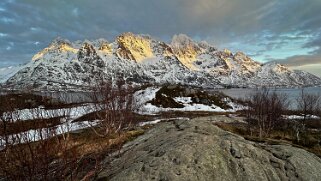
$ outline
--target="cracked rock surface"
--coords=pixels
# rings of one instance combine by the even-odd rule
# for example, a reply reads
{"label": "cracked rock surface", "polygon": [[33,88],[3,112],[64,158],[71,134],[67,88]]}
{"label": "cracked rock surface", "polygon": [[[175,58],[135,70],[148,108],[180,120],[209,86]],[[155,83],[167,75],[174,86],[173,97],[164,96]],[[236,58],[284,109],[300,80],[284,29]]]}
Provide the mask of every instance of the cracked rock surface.
{"label": "cracked rock surface", "polygon": [[301,149],[286,145],[271,145],[259,144],[246,140],[242,137],[223,130],[212,124],[215,121],[233,121],[232,119],[220,116],[204,118],[198,118],[190,120],[180,120],[160,123],[143,135],[125,145],[119,158],[114,159],[98,176],[97,180],[152,180],[163,181],[182,180],[186,181],[205,180],[251,180],[255,181],[274,180],[321,180],[321,159],[313,154]]}

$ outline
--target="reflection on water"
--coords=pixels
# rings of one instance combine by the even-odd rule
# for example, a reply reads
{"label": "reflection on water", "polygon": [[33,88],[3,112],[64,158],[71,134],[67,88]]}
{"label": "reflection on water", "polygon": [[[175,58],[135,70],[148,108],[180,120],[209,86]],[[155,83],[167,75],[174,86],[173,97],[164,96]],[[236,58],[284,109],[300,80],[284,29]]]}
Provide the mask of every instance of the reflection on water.
{"label": "reflection on water", "polygon": [[42,96],[51,97],[65,103],[85,103],[92,102],[93,93],[89,92],[69,92],[65,91],[57,92],[31,92],[13,91],[0,91],[0,97],[1,95],[16,94],[33,94]]}
{"label": "reflection on water", "polygon": [[[42,92],[38,92],[35,94],[47,96],[51,97],[56,98],[61,101],[67,103],[85,103],[90,102],[92,101],[91,97],[93,96],[92,93],[86,92],[46,92],[48,93]],[[220,89],[217,91],[219,91],[233,98],[240,99],[245,99],[247,98],[257,90],[258,89],[252,88],[233,88],[231,89]],[[287,94],[291,104],[290,103],[290,108],[296,108],[296,101],[300,94],[302,90],[301,88],[272,88],[271,90],[275,91],[282,94]],[[321,95],[321,87],[308,87],[303,89],[306,93],[310,93],[314,94]],[[9,93],[7,92],[0,92],[0,95],[3,95]],[[217,89],[214,90],[206,90],[209,92],[215,91],[216,93]]]}
{"label": "reflection on water", "polygon": [[[281,94],[285,94],[287,95],[290,102],[290,108],[296,108],[296,101],[299,96],[300,96],[302,89],[303,88],[272,88],[271,90]],[[229,96],[233,98],[240,99],[244,99],[248,98],[251,94],[256,93],[254,92],[258,89],[235,88],[232,88],[234,89],[222,89],[218,90]],[[321,95],[321,87],[308,87],[303,89],[307,93]]]}
{"label": "reflection on water", "polygon": [[87,92],[53,92],[47,93],[41,92],[43,93],[39,93],[42,95],[55,98],[62,102],[67,103],[87,103],[92,101],[92,99],[93,93]]}

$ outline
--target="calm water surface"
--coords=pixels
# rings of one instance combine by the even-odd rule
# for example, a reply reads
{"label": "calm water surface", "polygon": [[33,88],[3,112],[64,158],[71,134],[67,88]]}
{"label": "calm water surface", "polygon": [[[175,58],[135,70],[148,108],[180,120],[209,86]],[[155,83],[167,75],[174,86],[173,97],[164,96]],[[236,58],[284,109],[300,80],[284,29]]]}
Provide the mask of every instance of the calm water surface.
{"label": "calm water surface", "polygon": [[[286,94],[291,104],[291,108],[297,107],[295,106],[297,105],[296,102],[297,98],[299,97],[302,91],[302,88],[273,88],[271,90],[281,94]],[[238,88],[235,88],[231,89],[224,89],[218,90],[229,96],[233,98],[241,99],[245,99],[247,98],[257,90],[258,89],[250,89]],[[308,87],[303,89],[307,93],[321,95],[321,87]]]}

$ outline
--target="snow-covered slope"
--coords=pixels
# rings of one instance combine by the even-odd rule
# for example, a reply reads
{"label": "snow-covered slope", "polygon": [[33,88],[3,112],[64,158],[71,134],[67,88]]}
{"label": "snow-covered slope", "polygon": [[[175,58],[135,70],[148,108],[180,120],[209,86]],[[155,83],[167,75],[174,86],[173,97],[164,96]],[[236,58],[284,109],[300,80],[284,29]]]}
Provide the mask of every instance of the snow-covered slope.
{"label": "snow-covered slope", "polygon": [[137,35],[130,33],[124,33],[117,37],[115,42],[109,42],[103,39],[91,41],[86,40],[73,42],[59,38],[55,40],[46,48],[35,55],[30,63],[25,66],[7,81],[6,85],[19,89],[28,87],[36,89],[65,89],[69,88],[80,89],[88,86],[92,86],[97,80],[106,79],[110,80],[121,77],[131,82],[139,84],[143,83],[162,84],[182,84],[203,87],[234,86],[239,87],[272,86],[294,86],[321,85],[321,79],[309,73],[298,71],[293,71],[281,65],[273,63],[267,64],[262,64],[254,61],[243,53],[239,52],[234,54],[228,50],[219,50],[205,42],[197,42],[193,40],[185,35],[178,35],[174,36],[171,44],[169,44],[156,40],[146,35]]}
{"label": "snow-covered slope", "polygon": [[19,71],[24,68],[24,65],[21,65],[17,66],[13,66],[2,68],[0,68],[0,83],[4,83],[5,82],[11,77],[17,73]]}

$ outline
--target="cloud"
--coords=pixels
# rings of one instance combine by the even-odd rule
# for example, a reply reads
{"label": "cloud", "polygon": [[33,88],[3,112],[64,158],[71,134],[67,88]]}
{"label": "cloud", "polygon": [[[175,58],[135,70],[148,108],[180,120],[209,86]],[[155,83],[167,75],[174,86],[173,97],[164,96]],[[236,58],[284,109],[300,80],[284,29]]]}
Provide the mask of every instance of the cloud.
{"label": "cloud", "polygon": [[9,35],[5,33],[0,33],[0,37],[5,37]]}
{"label": "cloud", "polygon": [[78,8],[74,8],[72,11],[72,15],[76,17],[80,16],[79,15],[79,9]]}
{"label": "cloud", "polygon": [[311,73],[320,77],[321,77],[321,64],[308,64],[310,65],[295,66],[290,68],[295,69],[297,69],[307,71]]}
{"label": "cloud", "polygon": [[285,59],[279,60],[277,61],[279,62],[286,65],[291,66],[301,66],[315,64],[320,64],[321,66],[321,54],[318,54],[314,55],[303,55],[293,56]]}
{"label": "cloud", "polygon": [[298,55],[292,56],[282,59],[276,60],[279,62],[285,64],[289,66],[296,67],[304,66],[307,67],[311,65],[314,65],[319,64],[320,71],[321,69],[321,33],[317,32],[315,35],[310,38],[310,41],[307,41],[302,47],[303,50],[304,48],[313,49],[309,53],[304,55],[300,54]]}

